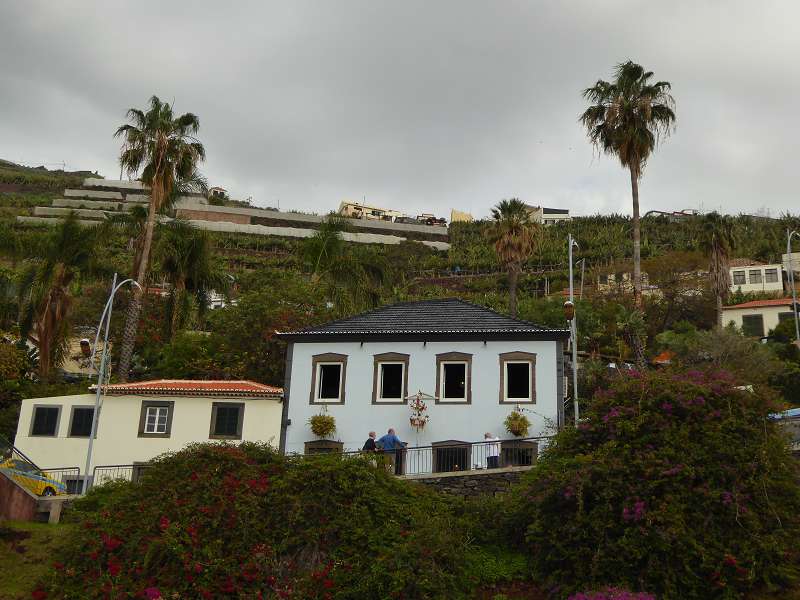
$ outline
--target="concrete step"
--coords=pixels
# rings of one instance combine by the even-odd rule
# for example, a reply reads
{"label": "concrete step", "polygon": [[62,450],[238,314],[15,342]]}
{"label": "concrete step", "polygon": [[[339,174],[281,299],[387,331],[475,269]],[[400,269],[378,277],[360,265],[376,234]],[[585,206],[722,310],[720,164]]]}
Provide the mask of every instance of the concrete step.
{"label": "concrete step", "polygon": [[[44,225],[49,226],[54,226],[60,224],[65,219],[57,217],[20,216],[16,216],[16,222],[22,224],[38,226]],[[95,220],[78,220],[78,224],[85,226],[96,226],[102,223],[101,221]]]}
{"label": "concrete step", "polygon": [[72,208],[77,209],[85,208],[90,209],[123,210],[125,205],[124,203],[118,202],[81,199],[66,199],[61,198],[52,200],[52,207]]}
{"label": "concrete step", "polygon": [[97,178],[86,178],[83,182],[83,187],[90,188],[107,188],[121,190],[142,190],[147,188],[140,181],[112,180]]}
{"label": "concrete step", "polygon": [[75,198],[81,198],[122,201],[124,199],[120,191],[103,191],[79,189],[64,189],[64,197]]}
{"label": "concrete step", "polygon": [[83,218],[105,220],[107,216],[107,211],[88,209],[80,209],[36,206],[38,207],[34,207],[34,216],[47,217],[65,217],[74,212],[76,216]]}

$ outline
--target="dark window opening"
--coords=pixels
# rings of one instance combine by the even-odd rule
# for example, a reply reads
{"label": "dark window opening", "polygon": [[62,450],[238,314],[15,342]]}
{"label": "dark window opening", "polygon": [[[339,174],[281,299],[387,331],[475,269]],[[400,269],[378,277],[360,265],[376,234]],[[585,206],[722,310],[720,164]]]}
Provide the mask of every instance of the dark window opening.
{"label": "dark window opening", "polygon": [[89,437],[91,433],[94,410],[93,408],[75,408],[74,407],[69,435],[73,437]]}
{"label": "dark window opening", "polygon": [[319,386],[319,399],[339,399],[340,395],[340,388],[341,368],[341,364],[321,364],[319,368],[320,381]]}
{"label": "dark window opening", "polygon": [[793,320],[794,318],[794,313],[792,312],[780,312],[778,316],[779,320],[779,322],[783,322],[789,320]]}
{"label": "dark window opening", "polygon": [[403,364],[383,363],[381,366],[381,398],[401,399],[403,395]]}
{"label": "dark window opening", "polygon": [[746,282],[746,278],[745,271],[733,271],[733,281],[734,285],[744,285]]}
{"label": "dark window opening", "polygon": [[59,411],[59,407],[35,407],[34,412],[34,420],[31,435],[36,436],[56,436],[57,430]]}
{"label": "dark window opening", "polygon": [[764,336],[764,330],[763,315],[743,315],[742,320],[742,328],[743,334],[747,336],[760,338]]}
{"label": "dark window opening", "polygon": [[527,362],[523,363],[506,363],[507,387],[507,398],[515,398],[530,399],[530,372],[531,364]]}
{"label": "dark window opening", "polygon": [[778,282],[778,269],[765,269],[765,283],[774,283]]}
{"label": "dark window opening", "polygon": [[443,365],[444,393],[444,398],[462,399],[466,397],[466,364],[460,363],[447,363]]}
{"label": "dark window opening", "polygon": [[762,275],[761,270],[749,270],[750,284],[762,284]]}
{"label": "dark window opening", "polygon": [[240,435],[240,428],[239,424],[240,418],[240,406],[231,406],[217,405],[213,430],[213,436],[228,437],[236,437]]}

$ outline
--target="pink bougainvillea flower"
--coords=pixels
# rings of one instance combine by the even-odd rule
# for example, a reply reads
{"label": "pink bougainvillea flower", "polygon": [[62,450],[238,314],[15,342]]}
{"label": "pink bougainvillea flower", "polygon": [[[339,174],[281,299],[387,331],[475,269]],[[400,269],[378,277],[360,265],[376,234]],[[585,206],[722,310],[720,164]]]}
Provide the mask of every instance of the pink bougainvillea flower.
{"label": "pink bougainvillea flower", "polygon": [[162,595],[159,589],[155,587],[147,587],[144,592],[144,597],[150,600],[162,599]]}

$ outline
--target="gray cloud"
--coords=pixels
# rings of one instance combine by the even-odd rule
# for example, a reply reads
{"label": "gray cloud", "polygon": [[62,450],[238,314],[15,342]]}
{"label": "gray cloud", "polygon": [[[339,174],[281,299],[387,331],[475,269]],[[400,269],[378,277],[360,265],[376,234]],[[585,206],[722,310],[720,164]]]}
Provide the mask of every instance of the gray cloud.
{"label": "gray cloud", "polygon": [[609,78],[613,64],[631,57],[674,84],[679,128],[651,160],[641,188],[643,209],[720,208],[728,212],[797,211],[796,147],[800,129],[793,110],[800,93],[800,35],[796,34],[800,5],[790,1],[765,3],[730,1],[651,3],[619,0],[571,2],[342,0],[335,2],[281,2],[49,2],[3,3],[0,11],[0,157],[34,163],[66,161],[70,168],[98,169],[108,177],[117,177],[118,140],[111,138],[129,106],[143,106],[152,93],[175,102],[176,110],[197,112],[208,157],[204,173],[238,197],[253,196],[257,204],[323,212],[335,208],[342,199],[366,197],[372,203],[446,215],[452,207],[483,215],[502,197],[518,196],[529,202],[569,207],[577,213],[629,212],[628,176],[611,158],[595,156],[576,120],[584,106],[579,91],[598,78]]}

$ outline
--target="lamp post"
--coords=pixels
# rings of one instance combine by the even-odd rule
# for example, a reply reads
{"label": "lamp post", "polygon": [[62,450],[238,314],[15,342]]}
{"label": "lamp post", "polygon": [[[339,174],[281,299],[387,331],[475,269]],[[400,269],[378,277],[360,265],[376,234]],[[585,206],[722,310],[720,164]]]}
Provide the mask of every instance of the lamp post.
{"label": "lamp post", "polygon": [[789,266],[789,272],[788,277],[791,288],[793,301],[792,309],[794,317],[796,337],[796,343],[800,344],[800,325],[797,306],[797,298],[794,278],[793,257],[791,247],[792,236],[796,236],[800,237],[800,233],[796,230],[791,230],[787,229],[787,255]]}
{"label": "lamp post", "polygon": [[97,374],[97,385],[95,402],[84,473],[84,483],[82,487],[83,494],[88,491],[89,473],[93,448],[94,439],[96,435],[99,408],[101,401],[103,378],[106,374],[106,368],[108,357],[108,341],[113,302],[116,293],[123,285],[130,283],[142,289],[139,283],[132,279],[127,279],[118,284],[116,272],[113,277],[111,292],[105,306],[99,322],[94,345],[89,365],[94,366],[97,347],[101,332],[105,326],[104,343],[102,351],[100,368]]}
{"label": "lamp post", "polygon": [[568,236],[569,277],[569,301],[565,305],[565,313],[570,324],[570,333],[572,348],[572,371],[575,424],[577,426],[579,418],[578,389],[577,374],[577,321],[575,313],[574,300],[573,261],[573,247],[579,247],[571,233]]}

